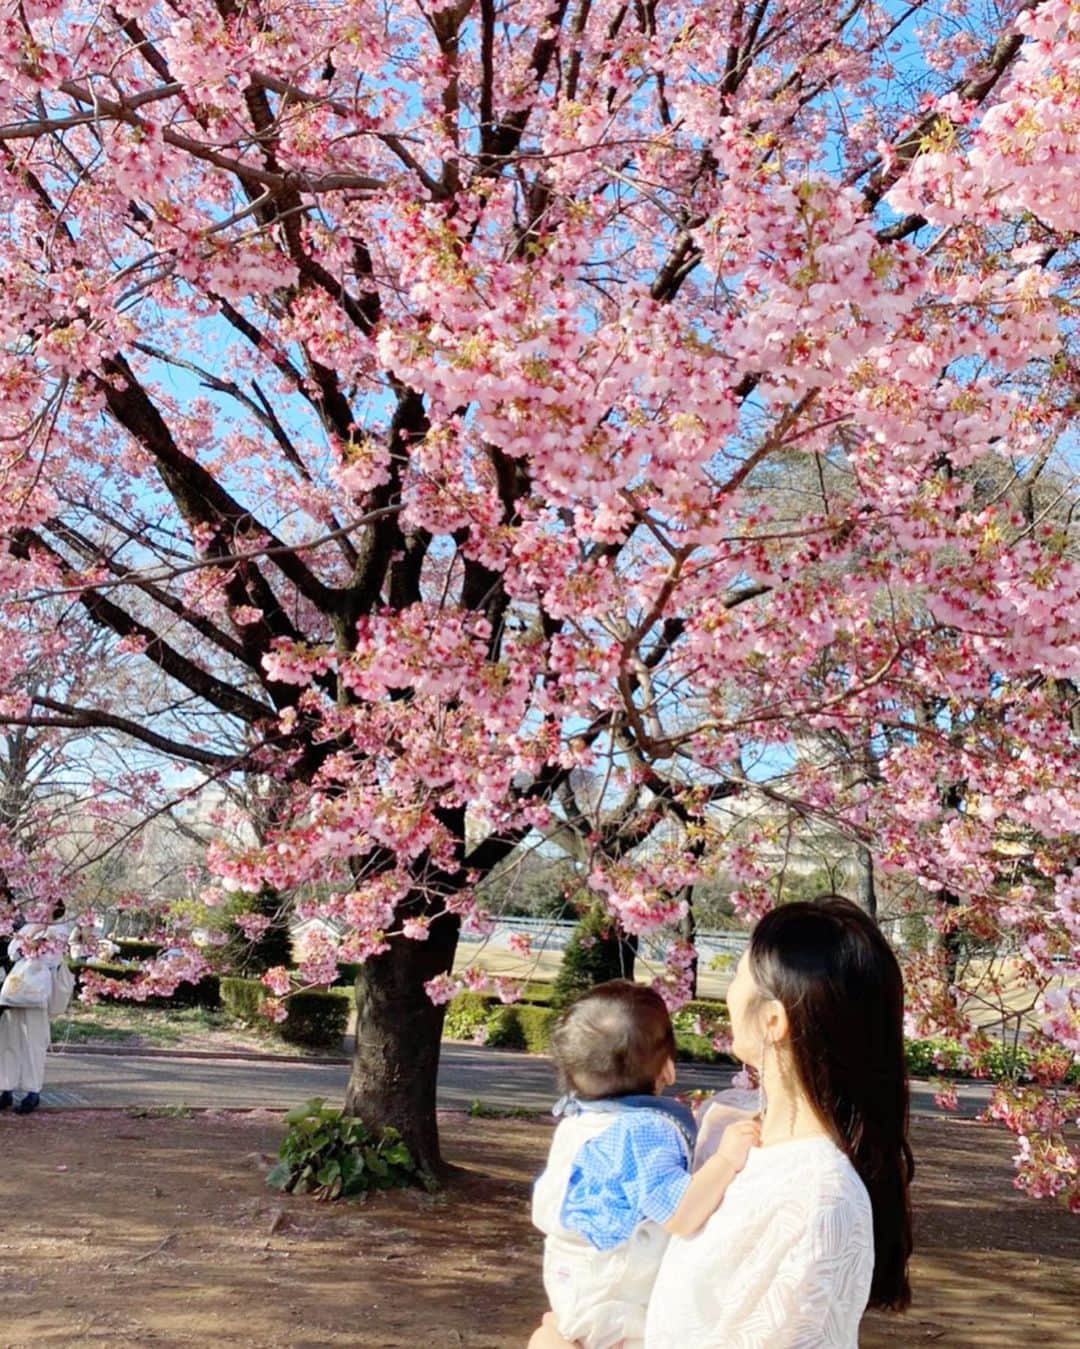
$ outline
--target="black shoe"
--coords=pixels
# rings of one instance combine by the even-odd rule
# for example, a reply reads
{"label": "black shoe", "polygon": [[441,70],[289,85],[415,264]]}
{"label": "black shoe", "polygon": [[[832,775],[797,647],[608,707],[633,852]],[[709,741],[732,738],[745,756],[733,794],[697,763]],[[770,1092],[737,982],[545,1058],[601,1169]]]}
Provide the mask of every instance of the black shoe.
{"label": "black shoe", "polygon": [[13,1104],[13,1095],[11,1091],[7,1090],[0,1092],[0,1111],[10,1109]]}
{"label": "black shoe", "polygon": [[14,1113],[18,1115],[28,1115],[38,1108],[40,1104],[40,1095],[36,1092],[30,1092],[25,1094],[17,1106],[15,1106]]}

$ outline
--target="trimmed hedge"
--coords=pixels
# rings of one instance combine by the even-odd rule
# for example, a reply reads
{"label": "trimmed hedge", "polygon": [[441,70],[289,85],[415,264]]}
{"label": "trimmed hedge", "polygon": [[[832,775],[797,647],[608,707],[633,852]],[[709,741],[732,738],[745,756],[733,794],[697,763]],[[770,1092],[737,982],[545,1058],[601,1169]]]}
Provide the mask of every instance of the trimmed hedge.
{"label": "trimmed hedge", "polygon": [[[444,1027],[444,1038],[486,1043],[489,1047],[543,1053],[548,1051],[551,1033],[560,1010],[540,1002],[523,1000],[517,1003],[504,1005],[491,995],[465,991],[457,995],[448,1003]],[[731,1059],[713,1049],[709,1038],[681,1028],[676,1034],[678,1061],[706,1063],[731,1063]],[[723,1004],[695,1004],[696,1014],[718,1016]]]}
{"label": "trimmed hedge", "polygon": [[546,1006],[553,1005],[555,996],[554,984],[550,981],[536,980],[527,982],[522,986],[521,995],[521,1002]]}
{"label": "trimmed hedge", "polygon": [[109,938],[118,948],[117,956],[124,960],[146,960],[156,958],[165,948],[160,942],[133,938]]}
{"label": "trimmed hedge", "polygon": [[[217,975],[208,975],[196,983],[179,983],[172,995],[165,997],[155,996],[139,999],[115,995],[108,1000],[127,1005],[142,1006],[157,1009],[198,1007],[208,1010],[216,1010],[221,1006],[220,981]],[[88,971],[119,982],[133,982],[142,972],[136,967],[103,962],[69,963],[76,980],[76,990],[80,985],[83,972]]]}
{"label": "trimmed hedge", "polygon": [[222,1008],[229,1016],[242,1021],[256,1022],[260,1016],[260,1008],[267,992],[259,981],[235,976],[228,976],[220,979],[220,992]]}
{"label": "trimmed hedge", "polygon": [[[960,1044],[948,1039],[910,1039],[905,1041],[905,1053],[908,1072],[912,1077],[931,1078],[942,1076],[963,1079],[973,1076],[969,1071],[960,1069],[959,1064],[965,1059],[965,1052]],[[1029,1075],[1035,1057],[1025,1046],[1018,1046],[1015,1052],[995,1043],[980,1059],[987,1072],[983,1080],[994,1082],[1007,1082],[1016,1077],[1022,1081]],[[1080,1062],[1073,1062],[1065,1075],[1065,1083],[1080,1086]]]}
{"label": "trimmed hedge", "polygon": [[676,1031],[676,1058],[678,1062],[686,1062],[708,1064],[731,1064],[736,1061],[729,1055],[715,1050],[709,1037],[686,1031]]}
{"label": "trimmed hedge", "polygon": [[359,964],[346,962],[339,965],[338,974],[334,981],[332,987],[336,988],[341,987],[353,988],[358,974],[361,968]]}
{"label": "trimmed hedge", "polygon": [[509,1005],[498,1005],[488,1014],[486,1043],[492,1047],[523,1050],[533,1053],[547,1053],[552,1029],[559,1013],[548,1007],[520,1003]]}
{"label": "trimmed hedge", "polygon": [[287,1018],[278,1028],[283,1039],[290,1043],[317,1048],[339,1048],[346,1031],[352,1002],[351,994],[346,990],[305,990],[292,995],[286,1000]]}
{"label": "trimmed hedge", "polygon": [[492,995],[464,991],[453,998],[447,1005],[443,1034],[447,1039],[483,1042],[492,1047],[543,1053],[547,1051],[551,1030],[559,1012],[550,1006],[524,1001],[514,1004],[503,1004]]}
{"label": "trimmed hedge", "polygon": [[[264,1025],[287,1042],[313,1048],[338,1048],[345,1034],[352,1003],[350,990],[332,988],[327,990],[308,990],[292,994],[285,1000],[286,1020],[280,1023],[264,1021]],[[220,980],[222,1005],[226,1013],[241,1021],[257,1024],[261,1018],[261,1006],[267,996],[267,989],[257,980],[227,977]]]}
{"label": "trimmed hedge", "polygon": [[459,1040],[474,1040],[482,1038],[495,1002],[491,997],[478,993],[465,991],[456,995],[447,1005],[443,1029],[444,1038]]}
{"label": "trimmed hedge", "polygon": [[692,999],[681,1008],[678,1014],[688,1015],[694,1017],[699,1016],[706,1020],[719,1020],[727,1022],[728,1018],[727,1003],[721,1000]]}

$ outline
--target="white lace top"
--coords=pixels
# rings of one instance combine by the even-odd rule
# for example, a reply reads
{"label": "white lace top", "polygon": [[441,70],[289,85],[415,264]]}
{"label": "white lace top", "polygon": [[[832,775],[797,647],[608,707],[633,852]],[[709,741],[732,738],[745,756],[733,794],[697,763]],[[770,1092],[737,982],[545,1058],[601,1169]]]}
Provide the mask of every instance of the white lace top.
{"label": "white lace top", "polygon": [[646,1326],[645,1349],[857,1349],[859,1324],[868,1301],[873,1267],[872,1212],[866,1189],[850,1162],[830,1140],[818,1136],[752,1150],[746,1164],[730,1186],[720,1207],[695,1237],[670,1241],[650,1301]]}

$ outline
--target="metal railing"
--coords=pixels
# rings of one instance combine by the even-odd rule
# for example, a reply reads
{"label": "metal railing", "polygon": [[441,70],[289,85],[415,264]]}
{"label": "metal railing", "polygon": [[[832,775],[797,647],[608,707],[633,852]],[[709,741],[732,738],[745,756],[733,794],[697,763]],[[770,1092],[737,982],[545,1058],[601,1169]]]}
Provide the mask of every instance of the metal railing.
{"label": "metal railing", "polygon": [[[506,949],[511,935],[516,933],[529,936],[534,951],[560,951],[565,949],[578,924],[571,920],[561,920],[523,916],[507,916],[493,919],[490,927],[480,934],[464,928],[461,941],[468,943],[481,943],[496,949]],[[748,944],[747,934],[710,930],[698,930],[695,941],[700,960],[703,964],[717,956],[727,956],[737,959]],[[673,932],[660,932],[641,939],[641,954],[647,959],[662,960],[666,948],[675,937]]]}

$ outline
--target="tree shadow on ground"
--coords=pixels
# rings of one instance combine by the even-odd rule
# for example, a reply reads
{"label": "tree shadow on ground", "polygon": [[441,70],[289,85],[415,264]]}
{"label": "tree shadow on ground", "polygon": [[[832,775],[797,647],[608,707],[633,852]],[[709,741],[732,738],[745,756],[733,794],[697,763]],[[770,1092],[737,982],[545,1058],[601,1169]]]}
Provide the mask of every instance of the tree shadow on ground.
{"label": "tree shadow on ground", "polygon": [[[356,1346],[377,1349],[521,1349],[545,1305],[540,1280],[540,1237],[529,1224],[529,1191],[551,1139],[550,1125],[531,1120],[442,1118],[447,1156],[457,1168],[444,1194],[393,1190],[362,1202],[324,1205],[267,1190],[264,1169],[281,1136],[280,1120],[268,1113],[133,1119],[120,1112],[63,1111],[0,1122],[1,1279],[4,1295],[3,1349],[79,1343],[164,1348],[213,1344],[268,1349]],[[1031,1340],[1061,1349],[1077,1344],[1075,1311],[1080,1225],[1061,1209],[1034,1203],[1010,1189],[1010,1139],[983,1126],[921,1121],[913,1132],[919,1157],[914,1306],[905,1318],[867,1317],[862,1349],[931,1343],[958,1349],[1012,1349]]]}
{"label": "tree shadow on ground", "polygon": [[916,1253],[912,1268],[913,1306],[903,1318],[869,1313],[860,1342],[864,1349],[887,1345],[935,1343],[954,1349],[1013,1349],[1030,1342],[1046,1343],[1056,1349],[1080,1345],[1080,1223],[1056,1204],[1031,1200],[1011,1186],[1013,1140],[1002,1130],[961,1120],[918,1121],[913,1131],[917,1170],[913,1193]]}

